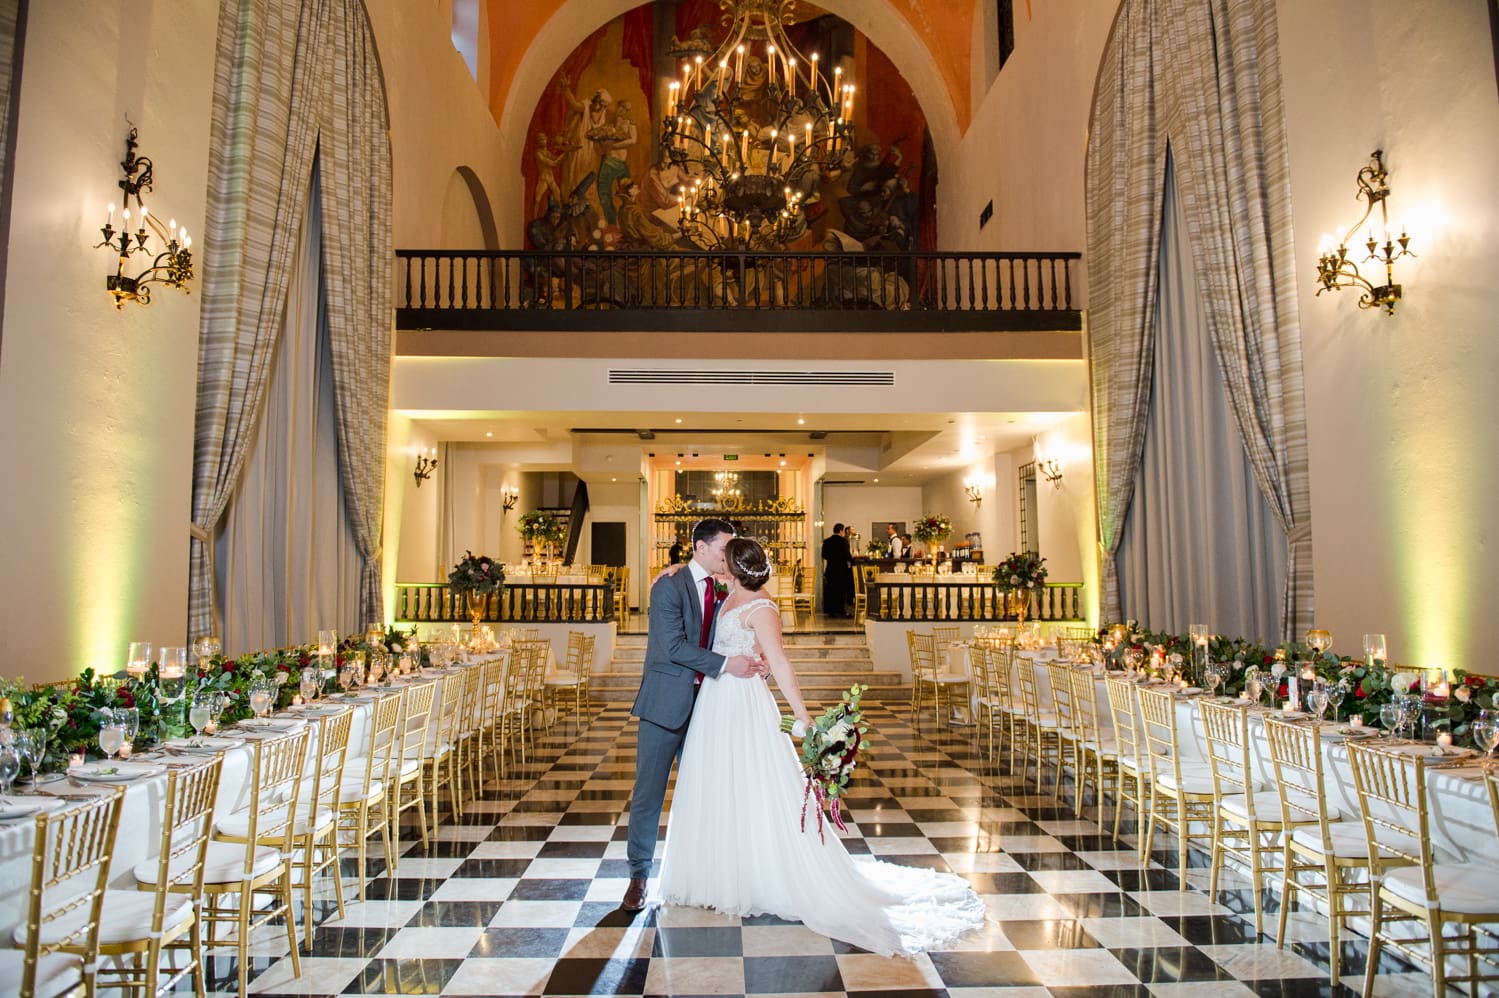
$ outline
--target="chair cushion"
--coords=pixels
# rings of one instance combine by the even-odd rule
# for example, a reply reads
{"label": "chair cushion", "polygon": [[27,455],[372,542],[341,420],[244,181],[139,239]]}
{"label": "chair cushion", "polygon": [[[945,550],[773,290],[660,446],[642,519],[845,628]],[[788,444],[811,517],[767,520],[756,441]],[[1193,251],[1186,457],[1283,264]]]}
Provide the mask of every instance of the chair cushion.
{"label": "chair cushion", "polygon": [[[1481,863],[1437,863],[1432,868],[1437,904],[1442,911],[1467,915],[1492,913],[1499,919],[1499,868]],[[1405,867],[1384,873],[1384,890],[1399,898],[1422,907],[1426,905],[1424,879],[1420,867]]]}
{"label": "chair cushion", "polygon": [[340,785],[338,798],[340,806],[353,805],[361,801],[370,802],[377,801],[383,794],[383,783],[379,780],[371,780],[367,792],[362,778],[355,780],[345,779]]}
{"label": "chair cushion", "polygon": [[[240,843],[213,841],[208,846],[204,872],[204,883],[214,885],[239,883],[244,879],[245,846]],[[282,853],[277,849],[266,846],[256,846],[250,879],[255,879],[274,872],[282,862]],[[156,882],[158,864],[154,860],[139,864],[133,871],[138,883],[150,885]],[[168,873],[174,881],[184,879],[189,875],[192,856],[183,854],[172,866]]]}
{"label": "chair cushion", "polygon": [[1083,741],[1082,746],[1086,751],[1109,758],[1116,758],[1119,753],[1119,745],[1111,738],[1104,738],[1099,741]]}
{"label": "chair cushion", "polygon": [[[38,958],[35,994],[37,998],[59,998],[83,986],[82,961],[76,956],[61,953],[44,955]],[[20,950],[0,949],[0,981],[6,981],[18,989],[24,973],[24,955]]]}
{"label": "chair cushion", "polygon": [[570,687],[579,685],[583,680],[576,672],[566,671],[558,671],[547,676],[545,682],[546,686]]}
{"label": "chair cushion", "polygon": [[[154,891],[109,890],[105,892],[100,924],[99,941],[101,945],[120,944],[148,938],[153,915],[156,895]],[[62,918],[43,927],[41,935],[44,944],[60,943],[86,922],[90,909],[81,906]],[[163,914],[162,933],[168,933],[186,923],[192,915],[193,903],[190,897],[174,893],[167,896]],[[25,946],[26,928],[24,924],[15,929],[13,937],[17,946]]]}
{"label": "chair cushion", "polygon": [[[1257,822],[1267,824],[1280,824],[1283,818],[1278,792],[1260,791],[1254,794],[1254,807]],[[1226,795],[1220,805],[1230,818],[1243,822],[1249,820],[1244,794]],[[1304,795],[1292,793],[1289,798],[1297,807],[1316,811],[1317,803]],[[1341,819],[1341,811],[1335,805],[1326,805],[1328,821],[1336,822]],[[1293,820],[1300,824],[1307,816],[1300,811],[1293,810]]]}
{"label": "chair cushion", "polygon": [[1191,795],[1211,796],[1215,789],[1211,769],[1204,765],[1182,764],[1180,768],[1181,774],[1181,784],[1179,788],[1175,772],[1166,767],[1155,777],[1158,787],[1169,792],[1181,792]]}
{"label": "chair cushion", "polygon": [[[216,832],[223,836],[242,839],[248,836],[250,811],[246,809],[231,814],[214,822]],[[293,835],[306,836],[314,827],[321,829],[334,820],[334,815],[329,808],[318,808],[316,826],[308,820],[309,816],[308,809],[299,804],[295,818]],[[273,823],[285,820],[279,810],[271,819]]]}
{"label": "chair cushion", "polygon": [[[1363,822],[1359,820],[1335,822],[1329,825],[1332,855],[1344,859],[1368,859],[1368,848]],[[1313,854],[1323,854],[1323,846],[1320,828],[1315,824],[1297,825],[1292,834],[1292,841],[1299,847]],[[1411,838],[1404,847],[1414,852],[1418,844]]]}

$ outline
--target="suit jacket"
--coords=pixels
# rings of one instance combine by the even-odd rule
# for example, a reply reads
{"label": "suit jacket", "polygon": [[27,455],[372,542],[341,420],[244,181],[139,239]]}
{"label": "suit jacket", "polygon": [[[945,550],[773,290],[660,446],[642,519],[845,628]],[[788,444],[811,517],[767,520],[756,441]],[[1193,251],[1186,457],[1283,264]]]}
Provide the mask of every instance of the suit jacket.
{"label": "suit jacket", "polygon": [[850,575],[851,563],[851,550],[846,538],[841,535],[831,535],[823,541],[821,553],[824,563],[824,573],[826,577],[841,580]]}
{"label": "suit jacket", "polygon": [[[648,623],[648,638],[641,685],[632,709],[634,715],[669,729],[675,729],[686,724],[692,713],[696,675],[718,676],[726,657],[699,647],[703,616],[702,595],[689,569],[661,579],[652,587]],[[716,614],[721,601],[715,604],[715,619],[711,627],[716,630]],[[714,631],[710,629],[709,644],[711,648]]]}

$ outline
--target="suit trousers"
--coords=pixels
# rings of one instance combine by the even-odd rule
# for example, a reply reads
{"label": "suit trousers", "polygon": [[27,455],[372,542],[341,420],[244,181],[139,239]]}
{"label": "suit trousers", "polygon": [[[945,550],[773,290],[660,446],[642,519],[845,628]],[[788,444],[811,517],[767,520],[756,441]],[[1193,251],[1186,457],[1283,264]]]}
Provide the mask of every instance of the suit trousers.
{"label": "suit trousers", "polygon": [[646,878],[650,876],[664,798],[672,767],[679,757],[691,716],[678,727],[671,729],[642,718],[638,722],[636,775],[630,806],[627,853],[631,878]]}

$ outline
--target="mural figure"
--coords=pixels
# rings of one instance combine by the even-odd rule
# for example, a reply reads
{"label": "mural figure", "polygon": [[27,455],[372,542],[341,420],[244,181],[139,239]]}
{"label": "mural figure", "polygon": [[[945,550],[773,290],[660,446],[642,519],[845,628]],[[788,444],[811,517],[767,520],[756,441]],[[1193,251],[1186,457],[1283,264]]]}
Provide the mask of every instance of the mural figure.
{"label": "mural figure", "polygon": [[603,152],[596,144],[596,138],[608,134],[608,110],[613,101],[612,96],[604,89],[596,90],[586,105],[572,91],[570,78],[566,74],[559,76],[558,89],[571,109],[564,125],[565,150],[562,162],[562,185],[569,190],[576,190],[585,176],[597,176]]}
{"label": "mural figure", "polygon": [[674,214],[677,208],[677,199],[686,175],[670,158],[669,150],[663,146],[655,163],[647,172],[642,185],[639,200],[641,210],[653,214],[667,208]]}
{"label": "mural figure", "polygon": [[628,149],[636,144],[639,131],[630,116],[632,109],[630,102],[622,99],[617,103],[612,123],[607,130],[598,130],[591,136],[605,152],[598,170],[597,183],[597,193],[605,221],[612,225],[617,223],[616,207],[611,195],[619,181],[629,177],[630,171],[626,157]]}
{"label": "mural figure", "polygon": [[562,154],[553,150],[545,132],[537,132],[534,138],[533,155],[537,176],[532,204],[532,213],[539,213],[549,197],[561,203],[562,195],[557,174],[557,168],[562,162]]}

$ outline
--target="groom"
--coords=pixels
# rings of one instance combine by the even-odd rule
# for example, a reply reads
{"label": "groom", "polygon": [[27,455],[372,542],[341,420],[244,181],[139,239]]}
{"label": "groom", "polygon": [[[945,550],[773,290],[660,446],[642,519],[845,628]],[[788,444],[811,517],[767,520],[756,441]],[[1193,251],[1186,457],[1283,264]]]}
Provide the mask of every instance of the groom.
{"label": "groom", "polygon": [[692,530],[692,556],[684,570],[659,578],[651,588],[647,643],[642,682],[631,713],[639,718],[636,779],[631,800],[628,833],[629,884],[620,907],[630,913],[643,909],[665,792],[671,768],[681,750],[702,676],[717,676],[722,671],[744,678],[765,672],[761,659],[742,656],[726,657],[710,651],[719,600],[712,576],[726,572],[724,547],[734,536],[734,527],[725,520],[711,518],[700,521]]}

